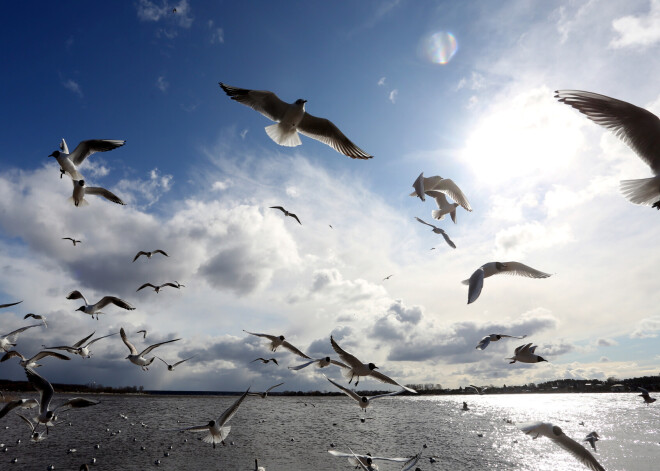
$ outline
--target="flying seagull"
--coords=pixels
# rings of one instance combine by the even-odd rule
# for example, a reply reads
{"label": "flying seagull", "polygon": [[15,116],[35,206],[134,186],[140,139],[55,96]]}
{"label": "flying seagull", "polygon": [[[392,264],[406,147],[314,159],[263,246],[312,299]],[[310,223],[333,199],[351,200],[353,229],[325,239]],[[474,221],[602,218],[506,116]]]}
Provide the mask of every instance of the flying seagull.
{"label": "flying seagull", "polygon": [[35,399],[18,399],[7,402],[4,406],[0,411],[0,419],[6,415],[12,410],[18,407],[25,409],[30,409],[38,406],[39,402]]}
{"label": "flying seagull", "polygon": [[456,247],[455,243],[451,240],[444,230],[435,226],[424,221],[418,217],[415,217],[416,220],[421,223],[431,227],[433,232],[437,234],[441,234],[449,246],[453,248],[457,248]]}
{"label": "flying seagull", "polygon": [[301,226],[302,224],[296,214],[290,212],[281,206],[274,206],[269,208],[274,209],[278,209],[283,212],[285,216],[289,216],[293,218],[297,221],[298,221]]}
{"label": "flying seagull", "polygon": [[591,446],[594,451],[597,451],[596,448],[595,442],[599,440],[599,436],[597,432],[593,431],[587,435],[583,441],[588,442],[589,442]]}
{"label": "flying seagull", "polygon": [[69,200],[71,202],[76,206],[87,206],[89,203],[84,199],[85,195],[98,195],[116,204],[125,205],[125,203],[117,196],[105,188],[99,187],[89,187],[85,186],[85,182],[82,178],[78,180],[73,180],[73,193]]}
{"label": "flying seagull", "polygon": [[638,395],[642,397],[643,397],[644,401],[647,405],[652,403],[656,401],[656,398],[651,397],[646,389],[642,387],[638,387],[637,389],[643,394]]}
{"label": "flying seagull", "polygon": [[157,356],[155,357],[157,358],[167,365],[168,372],[169,371],[173,371],[175,367],[184,362],[189,360],[193,358],[198,355],[194,355],[190,357],[172,364],[167,363],[166,361],[161,358]]}
{"label": "flying seagull", "polygon": [[64,350],[72,354],[80,355],[83,359],[91,357],[91,352],[89,348],[92,344],[100,340],[108,337],[113,336],[118,334],[118,332],[113,333],[96,338],[90,341],[87,341],[94,335],[95,331],[89,335],[70,346],[43,347],[52,350]]}
{"label": "flying seagull", "polygon": [[25,422],[26,422],[31,431],[30,436],[30,440],[33,442],[39,442],[45,439],[47,437],[44,437],[43,432],[36,432],[35,427],[32,422],[27,418],[21,414],[17,413],[16,415],[17,415]]}
{"label": "flying seagull", "polygon": [[265,399],[270,391],[275,388],[285,384],[282,382],[268,388],[265,392],[255,393],[250,393],[247,395],[253,396],[257,396],[263,398],[261,399]]}
{"label": "flying seagull", "polygon": [[46,322],[46,318],[45,316],[32,313],[29,313],[24,316],[24,319],[26,319],[30,317],[35,319],[36,320],[41,320],[43,324],[46,328],[48,327]]}
{"label": "flying seagull", "polygon": [[[467,211],[472,211],[472,209],[467,198],[460,188],[450,179],[445,179],[439,176],[424,177],[422,172],[412,185],[415,191],[409,195],[413,197],[417,196],[423,201],[425,201],[425,195],[428,194],[429,190],[446,194]],[[429,196],[438,196],[434,194]]]}
{"label": "flying seagull", "polygon": [[144,288],[149,287],[153,288],[156,293],[159,293],[161,289],[165,287],[165,286],[169,286],[178,289],[180,289],[180,287],[185,287],[185,286],[178,283],[169,282],[159,285],[154,285],[150,283],[146,283],[140,286],[136,291],[136,292],[141,290]]}
{"label": "flying seagull", "polygon": [[560,427],[556,426],[551,423],[538,421],[540,422],[529,422],[518,424],[517,427],[526,434],[531,436],[535,439],[542,435],[549,438],[559,446],[570,453],[579,461],[584,465],[593,471],[605,471],[603,467],[597,461],[593,455],[583,446],[574,440],[565,435]]}
{"label": "flying seagull", "polygon": [[50,356],[63,360],[70,360],[70,358],[65,355],[56,352],[46,351],[46,350],[38,352],[38,353],[30,358],[25,358],[22,354],[15,350],[12,350],[4,354],[1,359],[0,357],[0,362],[4,362],[14,357],[20,357],[19,365],[25,368],[35,368],[43,365],[36,363],[41,359]]}
{"label": "flying seagull", "polygon": [[92,305],[90,305],[86,298],[77,289],[68,294],[66,299],[82,299],[85,304],[77,309],[75,311],[81,311],[94,317],[95,315],[98,321],[98,315],[104,313],[99,311],[111,303],[125,310],[133,310],[136,308],[123,300],[114,296],[106,296],[96,303]]}
{"label": "flying seagull", "polygon": [[400,387],[412,393],[417,393],[414,389],[408,387],[401,384],[389,377],[379,372],[374,371],[379,368],[372,363],[363,363],[354,356],[340,348],[331,335],[331,345],[335,351],[348,366],[347,368],[342,368],[342,373],[347,380],[348,378],[350,384],[353,379],[356,379],[355,386],[357,386],[361,376],[368,376],[384,383],[395,385]]}
{"label": "flying seagull", "polygon": [[430,211],[433,219],[439,220],[443,220],[445,215],[449,213],[453,222],[456,223],[456,209],[459,205],[457,202],[449,203],[444,193],[437,191],[433,190],[429,190],[425,194],[434,198],[438,207],[438,209]]}
{"label": "flying seagull", "polygon": [[469,285],[468,298],[468,304],[472,303],[477,300],[483,287],[484,279],[493,275],[502,274],[517,275],[532,278],[546,278],[552,275],[537,270],[518,262],[490,262],[483,265],[474,272],[469,279],[461,281],[464,285]]}
{"label": "flying seagull", "polygon": [[125,140],[110,140],[96,139],[81,141],[72,153],[68,153],[68,148],[64,139],[60,145],[61,151],[55,151],[48,157],[54,157],[60,165],[61,178],[66,172],[74,180],[80,180],[83,178],[76,168],[88,157],[97,152],[104,152],[112,150],[125,145]]}
{"label": "flying seagull", "polygon": [[576,109],[594,122],[608,129],[636,153],[644,162],[650,166],[655,176],[650,178],[631,180],[624,180],[620,182],[620,190],[627,199],[635,204],[648,205],[660,210],[660,119],[654,114],[644,109],[623,101],[587,91],[571,90],[557,90],[554,95],[558,100]]}
{"label": "flying seagull", "polygon": [[491,341],[498,341],[503,338],[508,338],[523,339],[528,335],[518,336],[514,336],[503,334],[491,334],[482,338],[478,345],[474,348],[481,350],[485,350]]}
{"label": "flying seagull", "polygon": [[329,120],[312,116],[305,111],[305,104],[307,100],[299,99],[291,104],[286,103],[279,99],[273,92],[267,91],[245,89],[229,86],[223,83],[219,83],[220,87],[225,91],[230,98],[257,111],[266,117],[278,123],[266,127],[266,132],[271,139],[280,145],[290,147],[301,145],[299,133],[329,145],[337,151],[351,158],[368,159],[374,157],[361,149],[352,142]]}
{"label": "flying seagull", "polygon": [[520,346],[515,349],[513,357],[506,359],[512,360],[509,364],[515,363],[516,361],[524,363],[529,363],[548,362],[544,358],[540,356],[535,354],[535,350],[538,346],[532,346],[532,342],[521,346]]}
{"label": "flying seagull", "polygon": [[19,334],[28,329],[34,327],[42,326],[42,324],[35,324],[27,326],[15,330],[3,336],[0,336],[0,348],[6,352],[10,350],[13,347],[15,347],[18,334]]}
{"label": "flying seagull", "polygon": [[123,341],[130,351],[130,354],[126,358],[136,365],[141,367],[143,371],[148,370],[148,366],[153,362],[156,357],[155,356],[148,359],[144,358],[144,355],[146,355],[159,346],[165,344],[180,340],[180,338],[166,341],[154,344],[146,348],[139,354],[134,345],[128,340],[123,327],[120,330],[120,334]]}
{"label": "flying seagull", "polygon": [[266,364],[270,362],[272,362],[277,365],[279,365],[276,359],[276,358],[265,359],[265,358],[260,357],[251,361],[250,363],[258,361],[260,361],[264,364]]}
{"label": "flying seagull", "polygon": [[10,307],[21,303],[24,301],[21,301],[12,303],[4,304],[0,304],[0,309]]}
{"label": "flying seagull", "polygon": [[397,395],[405,391],[402,389],[388,393],[376,395],[369,397],[359,395],[355,392],[345,387],[326,377],[329,381],[343,392],[349,397],[355,400],[359,405],[361,409],[366,409],[369,405],[372,400],[384,397],[390,396]]}
{"label": "flying seagull", "polygon": [[278,347],[280,346],[301,357],[307,359],[312,359],[287,341],[283,335],[277,336],[266,334],[255,333],[244,330],[246,333],[257,336],[269,339],[271,341],[269,346],[270,346],[271,351],[275,352]]}
{"label": "flying seagull", "polygon": [[303,364],[295,366],[289,366],[288,369],[295,370],[299,370],[303,369],[312,364],[316,363],[316,368],[323,368],[331,365],[335,365],[341,368],[349,368],[348,365],[336,360],[332,359],[329,357],[324,357],[324,358],[312,360]]}
{"label": "flying seagull", "polygon": [[154,254],[159,253],[167,257],[169,257],[169,256],[166,252],[161,249],[157,249],[149,252],[145,251],[139,251],[135,256],[133,260],[134,263],[139,257],[143,255],[150,259]]}
{"label": "flying seagull", "polygon": [[349,463],[357,468],[360,467],[365,470],[378,470],[378,466],[373,461],[378,460],[400,463],[404,463],[402,466],[401,471],[407,471],[412,469],[417,463],[421,457],[421,452],[411,457],[392,457],[394,458],[387,457],[373,456],[369,453],[362,455],[355,454],[349,446],[350,453],[347,453],[334,450],[327,450],[330,454],[337,457],[348,458]]}
{"label": "flying seagull", "polygon": [[382,279],[384,280],[381,281],[385,281],[390,279],[393,275],[392,273],[391,275],[389,275]]}
{"label": "flying seagull", "polygon": [[82,241],[80,240],[76,240],[75,238],[67,237],[63,237],[62,240],[71,240],[73,244],[74,248],[78,243],[82,243]]}

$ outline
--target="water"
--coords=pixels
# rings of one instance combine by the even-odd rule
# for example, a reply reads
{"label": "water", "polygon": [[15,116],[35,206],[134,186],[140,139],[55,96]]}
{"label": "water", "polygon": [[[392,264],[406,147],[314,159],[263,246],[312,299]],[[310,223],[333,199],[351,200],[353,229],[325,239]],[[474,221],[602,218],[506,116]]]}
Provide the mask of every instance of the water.
{"label": "water", "polygon": [[[47,439],[39,443],[28,442],[28,427],[12,413],[0,420],[0,441],[8,445],[8,451],[0,454],[0,470],[45,471],[50,463],[58,470],[78,470],[81,463],[89,463],[94,456],[98,460],[91,470],[253,470],[255,457],[268,471],[315,470],[352,470],[347,459],[334,457],[327,453],[331,443],[344,452],[349,445],[356,453],[370,453],[382,456],[408,456],[417,453],[423,444],[428,445],[418,466],[423,470],[587,470],[569,454],[544,437],[533,440],[507,421],[520,422],[541,420],[558,424],[569,437],[580,441],[592,430],[601,436],[595,456],[607,470],[657,470],[660,459],[660,409],[654,404],[646,406],[636,394],[604,394],[553,394],[393,397],[377,399],[369,407],[364,424],[358,418],[366,416],[354,402],[346,397],[248,397],[230,422],[232,428],[225,445],[215,448],[199,440],[205,433],[182,433],[166,429],[202,424],[217,418],[237,397],[212,397],[96,396],[102,402],[96,406],[60,414],[60,424],[52,429]],[[400,465],[380,461],[380,471],[399,470]],[[470,411],[461,411],[463,400],[468,402]],[[56,395],[55,405],[68,397]],[[75,448],[77,452],[66,454],[69,448]],[[15,456],[19,463],[9,464]],[[430,464],[430,455],[438,461]]]}

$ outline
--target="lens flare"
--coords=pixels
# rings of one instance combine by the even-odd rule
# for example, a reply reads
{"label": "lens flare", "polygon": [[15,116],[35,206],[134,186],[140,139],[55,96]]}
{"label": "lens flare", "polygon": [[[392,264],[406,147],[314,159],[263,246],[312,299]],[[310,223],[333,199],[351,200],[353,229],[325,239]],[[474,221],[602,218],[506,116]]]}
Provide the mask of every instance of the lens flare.
{"label": "lens flare", "polygon": [[457,51],[458,45],[455,37],[449,32],[443,32],[445,31],[432,34],[423,38],[420,44],[420,55],[431,62],[444,65],[450,61]]}

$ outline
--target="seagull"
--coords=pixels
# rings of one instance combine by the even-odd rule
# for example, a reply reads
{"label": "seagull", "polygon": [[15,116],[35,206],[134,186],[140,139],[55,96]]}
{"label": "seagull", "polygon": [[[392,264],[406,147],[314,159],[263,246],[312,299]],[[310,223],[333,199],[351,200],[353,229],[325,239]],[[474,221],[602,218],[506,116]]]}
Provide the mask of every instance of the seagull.
{"label": "seagull", "polygon": [[143,371],[148,370],[148,366],[153,362],[156,357],[155,356],[149,359],[144,358],[144,356],[159,346],[167,343],[174,342],[180,340],[180,338],[166,341],[154,344],[146,348],[140,353],[138,354],[137,350],[130,342],[127,338],[123,327],[120,330],[120,334],[123,341],[130,351],[131,352],[126,358],[136,365],[141,367]]}
{"label": "seagull", "polygon": [[167,282],[167,283],[162,284],[157,286],[150,283],[146,283],[140,286],[136,291],[136,292],[141,290],[144,288],[149,287],[153,288],[156,293],[159,293],[161,289],[165,287],[165,286],[169,286],[178,289],[180,289],[180,287],[185,287],[185,286],[178,283]]}
{"label": "seagull", "polygon": [[148,331],[143,329],[136,332],[137,333],[143,333],[143,339],[146,339],[147,332]]}
{"label": "seagull", "polygon": [[498,341],[503,338],[508,338],[523,339],[528,335],[518,336],[514,336],[503,334],[489,334],[481,339],[479,343],[475,348],[480,350],[484,350],[488,346],[491,341]]}
{"label": "seagull", "polygon": [[372,400],[383,397],[397,395],[402,393],[405,389],[401,389],[393,392],[376,395],[369,397],[359,395],[355,392],[335,382],[331,379],[326,377],[329,381],[347,395],[357,401],[361,409],[366,409],[369,405]]}
{"label": "seagull", "polygon": [[348,458],[349,463],[353,466],[357,467],[361,467],[366,470],[378,470],[378,466],[372,462],[375,460],[379,460],[400,463],[405,463],[403,466],[402,471],[411,469],[418,461],[421,455],[416,455],[412,457],[396,457],[392,458],[388,457],[373,456],[369,453],[362,455],[355,454],[349,447],[350,453],[341,452],[336,450],[327,450],[331,455],[342,458]]}
{"label": "seagull", "polygon": [[62,240],[71,240],[73,244],[74,248],[78,243],[82,243],[82,241],[81,240],[77,240],[73,238],[69,237],[63,237]]}
{"label": "seagull", "polygon": [[34,318],[36,320],[41,320],[43,324],[46,328],[48,327],[46,322],[46,318],[45,316],[32,313],[29,313],[25,315],[23,319],[26,319],[30,317]]}
{"label": "seagull", "polygon": [[64,350],[72,354],[80,355],[83,359],[91,357],[91,353],[89,347],[94,343],[104,338],[116,335],[119,333],[117,332],[113,333],[96,338],[88,342],[89,339],[94,335],[95,331],[86,337],[80,340],[71,346],[44,347],[53,350]]}
{"label": "seagull", "polygon": [[474,272],[469,279],[461,281],[464,285],[469,285],[468,298],[468,304],[472,303],[477,300],[483,287],[483,283],[485,278],[498,274],[518,275],[530,278],[546,278],[552,275],[537,270],[518,262],[490,262],[483,265]]}
{"label": "seagull", "polygon": [[20,366],[26,368],[35,368],[43,365],[37,364],[37,361],[48,356],[52,356],[59,359],[64,360],[70,360],[70,358],[65,355],[56,352],[46,351],[41,351],[35,355],[30,358],[25,358],[22,354],[15,350],[12,350],[4,354],[0,359],[0,363],[6,361],[14,357],[18,357],[22,360],[19,361]]}
{"label": "seagull", "polygon": [[41,322],[40,324],[35,324],[23,327],[15,330],[3,336],[0,336],[0,348],[6,352],[10,350],[11,347],[15,347],[18,334],[19,334],[28,329],[34,327],[42,326]]}
{"label": "seagull", "polygon": [[265,358],[260,357],[256,359],[251,361],[250,363],[258,361],[260,361],[264,364],[266,364],[272,361],[274,363],[277,365],[279,365],[276,359],[276,358],[265,359]]}
{"label": "seagull", "polygon": [[12,303],[4,304],[0,304],[0,309],[10,307],[21,303],[24,301],[21,301]]}
{"label": "seagull", "polygon": [[437,234],[441,234],[449,246],[455,249],[456,247],[455,243],[451,240],[444,230],[435,226],[424,221],[418,217],[415,217],[416,220],[421,223],[431,227],[433,232]]}
{"label": "seagull", "polygon": [[638,396],[643,397],[644,401],[647,405],[652,403],[656,401],[656,398],[651,397],[646,389],[641,387],[636,388],[642,393]]}
{"label": "seagull", "polygon": [[572,454],[576,459],[593,471],[605,471],[603,467],[599,464],[591,453],[579,443],[565,435],[560,427],[556,426],[551,423],[543,422],[529,422],[516,425],[520,430],[536,439],[541,435],[545,436],[553,440],[556,444]]}
{"label": "seagull", "polygon": [[392,274],[390,275],[389,275],[384,278],[383,278],[382,282],[383,281],[389,280],[392,276],[395,276]]}
{"label": "seagull", "polygon": [[33,442],[39,442],[45,439],[44,432],[37,432],[35,431],[35,427],[30,420],[18,412],[16,415],[18,415],[23,421],[27,423],[31,430],[30,439]]}
{"label": "seagull", "polygon": [[487,387],[482,388],[478,388],[478,387],[474,385],[470,385],[465,388],[466,389],[468,389],[469,388],[474,390],[478,395],[482,395],[483,393],[487,388]]}
{"label": "seagull", "polygon": [[285,216],[289,216],[293,218],[297,221],[298,221],[301,226],[302,224],[296,214],[290,212],[285,209],[281,206],[274,206],[269,208],[273,209],[277,209],[281,210],[284,214]]}
{"label": "seagull", "polygon": [[434,219],[439,220],[443,220],[446,214],[450,214],[452,220],[456,225],[456,208],[461,205],[457,203],[449,203],[444,193],[438,191],[432,190],[427,190],[426,194],[434,198],[438,207],[438,210],[432,210],[431,214]]}
{"label": "seagull", "polygon": [[588,442],[589,442],[594,451],[597,451],[596,448],[595,442],[599,440],[599,435],[594,431],[587,435],[583,441]]}
{"label": "seagull", "polygon": [[19,399],[7,402],[0,412],[0,419],[6,415],[12,410],[18,407],[25,409],[30,409],[38,406],[39,402],[35,399]]}
{"label": "seagull", "polygon": [[509,363],[512,364],[516,362],[528,363],[547,362],[544,358],[534,353],[537,346],[532,346],[532,343],[528,343],[528,344],[517,347],[514,352],[514,356],[506,359],[513,360]]}
{"label": "seagull", "polygon": [[[424,177],[422,172],[412,185],[415,191],[409,195],[413,197],[417,196],[423,201],[425,201],[425,194],[429,194],[428,191],[430,190],[446,194],[467,211],[472,211],[472,209],[467,198],[459,187],[450,179],[445,179],[439,176]],[[434,194],[429,196],[438,196]]]}
{"label": "seagull", "polygon": [[557,90],[555,96],[558,100],[576,109],[594,122],[608,129],[636,153],[644,162],[650,166],[655,176],[650,178],[631,180],[624,180],[620,182],[620,190],[627,199],[635,204],[648,205],[660,210],[660,137],[660,119],[655,115],[647,110],[617,99],[590,92],[575,90]]}
{"label": "seagull", "polygon": [[61,151],[55,151],[48,157],[54,157],[60,165],[61,178],[66,172],[74,180],[81,180],[82,176],[76,168],[88,157],[97,152],[104,152],[112,150],[125,145],[125,140],[108,140],[96,139],[81,141],[72,153],[68,153],[68,148],[64,139],[60,145]]}
{"label": "seagull", "polygon": [[204,443],[212,443],[214,449],[217,443],[224,443],[224,439],[228,436],[232,426],[225,425],[235,414],[242,402],[247,396],[249,392],[249,387],[248,390],[227,409],[220,415],[218,419],[209,421],[208,424],[178,429],[176,431],[182,431],[203,432],[208,431],[208,435],[203,438]]}
{"label": "seagull", "polygon": [[265,338],[271,340],[270,345],[271,352],[275,352],[278,347],[282,346],[282,347],[299,356],[306,359],[312,359],[287,341],[283,335],[277,336],[266,334],[255,333],[244,330],[244,332],[253,335]]}
{"label": "seagull", "polygon": [[289,366],[288,369],[295,370],[299,370],[303,369],[312,364],[316,363],[316,368],[323,368],[331,365],[335,365],[345,369],[350,367],[347,365],[337,360],[332,359],[329,357],[319,359],[315,359],[300,365],[294,366]]}
{"label": "seagull", "polygon": [[98,195],[114,203],[125,205],[125,203],[117,196],[105,188],[99,187],[89,187],[85,186],[85,182],[82,178],[78,180],[73,180],[73,193],[69,200],[71,202],[76,206],[87,206],[89,203],[84,198],[85,194],[92,195]]}
{"label": "seagull", "polygon": [[177,362],[173,364],[169,364],[164,360],[161,358],[157,356],[155,357],[157,358],[167,365],[167,366],[168,371],[173,371],[175,367],[184,362],[189,360],[193,358],[198,355],[193,355],[193,356]]}
{"label": "seagull", "polygon": [[348,379],[350,384],[353,379],[356,379],[355,387],[357,386],[361,376],[369,376],[374,378],[381,382],[398,386],[409,392],[414,393],[418,392],[413,389],[406,386],[402,385],[391,378],[379,372],[373,371],[378,368],[372,363],[365,364],[355,357],[342,349],[338,345],[331,335],[331,343],[334,350],[348,366],[347,368],[342,368],[342,374]]}
{"label": "seagull", "polygon": [[299,133],[329,145],[337,151],[351,158],[368,159],[374,157],[361,149],[352,142],[329,120],[312,116],[305,111],[305,104],[308,100],[300,99],[291,104],[286,103],[279,99],[274,93],[269,91],[251,90],[229,86],[223,83],[219,83],[220,87],[234,100],[251,108],[277,123],[266,127],[266,132],[271,139],[280,145],[290,147],[301,145]]}
{"label": "seagull", "polygon": [[117,297],[111,296],[106,296],[96,303],[92,305],[90,305],[86,298],[76,289],[68,294],[66,299],[81,299],[84,301],[85,305],[78,308],[76,311],[81,311],[92,316],[92,319],[96,314],[96,318],[98,321],[98,315],[104,313],[99,311],[111,303],[125,310],[134,310],[135,308],[125,301]]}
{"label": "seagull", "polygon": [[157,249],[155,250],[150,252],[144,251],[139,251],[135,256],[133,260],[134,263],[140,256],[145,255],[149,260],[154,254],[158,253],[162,254],[167,257],[169,257],[169,256],[166,252],[161,249]]}
{"label": "seagull", "polygon": [[284,384],[283,382],[282,382],[268,388],[265,392],[257,393],[250,393],[247,395],[254,396],[258,396],[264,399],[266,398],[268,394],[271,390]]}
{"label": "seagull", "polygon": [[54,394],[54,389],[50,383],[39,375],[31,368],[24,368],[29,381],[40,394],[40,401],[39,399],[40,408],[39,415],[33,419],[37,422],[45,424],[46,428],[46,433],[48,433],[48,427],[53,425],[57,419],[56,412],[61,409],[80,408],[91,406],[98,404],[99,402],[80,397],[76,397],[64,402],[51,410],[50,404]]}

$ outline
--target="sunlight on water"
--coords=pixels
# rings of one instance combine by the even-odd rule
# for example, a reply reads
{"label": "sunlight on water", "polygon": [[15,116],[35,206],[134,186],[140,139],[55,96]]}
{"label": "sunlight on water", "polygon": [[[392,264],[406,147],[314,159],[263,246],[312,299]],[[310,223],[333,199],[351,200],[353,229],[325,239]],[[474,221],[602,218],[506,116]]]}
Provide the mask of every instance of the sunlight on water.
{"label": "sunlight on water", "polygon": [[458,46],[456,39],[451,32],[438,32],[427,36],[422,39],[420,45],[420,55],[426,59],[434,63],[443,65],[448,63],[457,52]]}

